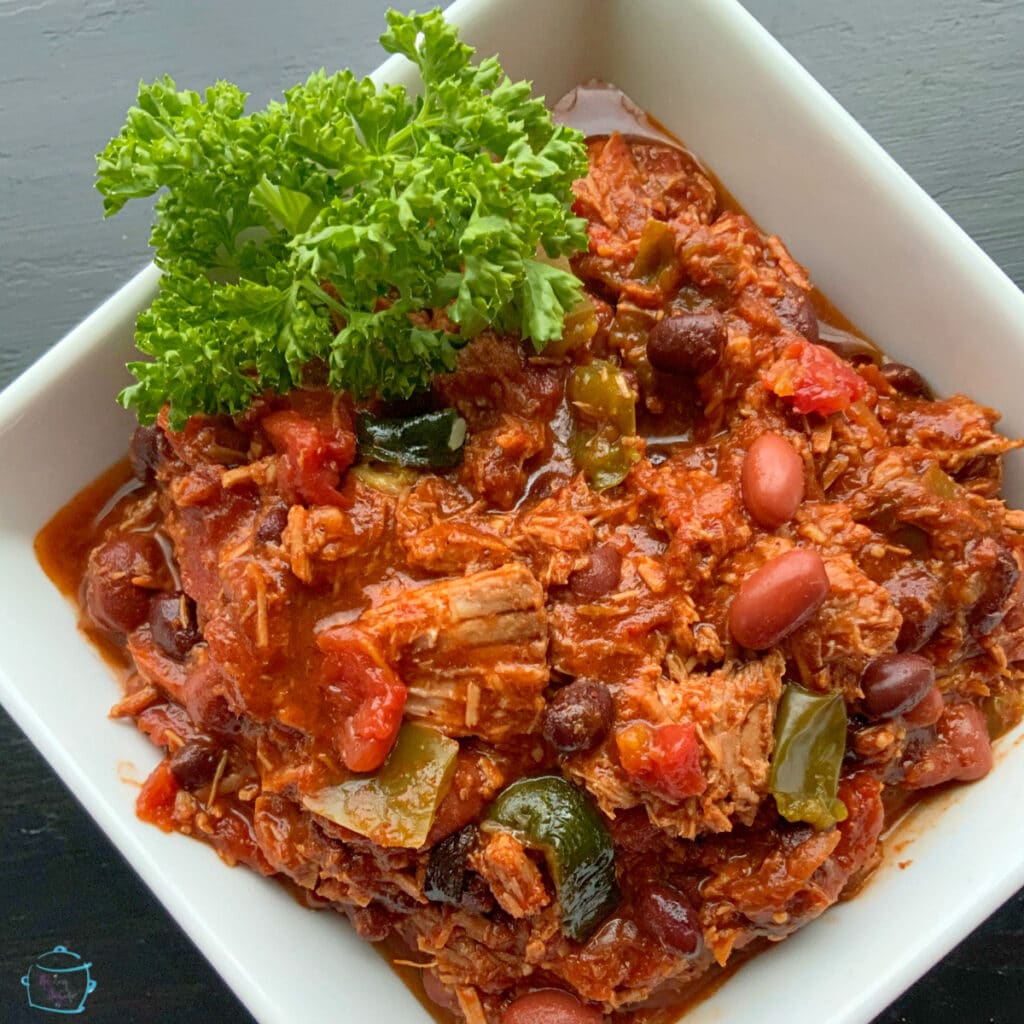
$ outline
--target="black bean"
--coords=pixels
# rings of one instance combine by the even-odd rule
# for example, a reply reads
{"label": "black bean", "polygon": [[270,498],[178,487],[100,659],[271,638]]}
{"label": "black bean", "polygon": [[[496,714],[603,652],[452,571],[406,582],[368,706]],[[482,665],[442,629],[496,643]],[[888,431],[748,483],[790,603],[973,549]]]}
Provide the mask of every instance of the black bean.
{"label": "black bean", "polygon": [[935,673],[933,665],[923,656],[916,654],[896,654],[877,658],[868,665],[861,680],[861,687],[864,694],[863,705],[868,716],[875,719],[893,717],[914,707],[929,694],[935,683]]}
{"label": "black bean", "polygon": [[617,549],[607,544],[595,546],[591,553],[591,560],[588,566],[573,573],[569,578],[569,587],[579,597],[590,600],[595,599],[615,589],[620,582],[621,574],[622,557]]}
{"label": "black bean", "polygon": [[282,504],[270,507],[264,514],[256,530],[256,541],[266,543],[279,541],[288,522],[289,506]]}
{"label": "black bean", "polygon": [[818,343],[830,349],[847,361],[855,365],[871,363],[879,366],[884,358],[881,350],[872,342],[842,329],[825,323],[818,323]]}
{"label": "black bean", "polygon": [[437,843],[431,850],[424,883],[424,894],[432,901],[456,904],[460,902],[466,888],[468,871],[467,866],[467,857],[477,843],[479,834],[475,825],[468,825]]}
{"label": "black bean", "polygon": [[561,753],[572,753],[591,749],[607,734],[614,717],[614,704],[608,688],[599,682],[577,681],[556,692],[544,712],[542,731],[545,739]]}
{"label": "black bean", "polygon": [[465,883],[465,887],[459,902],[459,907],[469,913],[477,915],[489,913],[495,908],[495,901],[492,893],[486,881],[478,874],[469,872]]}
{"label": "black bean", "polygon": [[648,335],[647,346],[647,357],[652,366],[664,372],[678,374],[701,374],[712,368],[720,359],[727,340],[727,329],[724,317],[714,310],[703,312],[680,313],[661,320],[652,327]]}
{"label": "black bean", "polygon": [[819,343],[819,322],[809,294],[792,282],[786,281],[782,297],[775,304],[776,315],[786,325],[812,343]]}
{"label": "black bean", "polygon": [[981,592],[967,616],[968,623],[975,636],[987,636],[1001,623],[1008,610],[1008,602],[1020,575],[1019,567],[1011,551],[1001,542],[989,537],[969,543],[966,553],[970,566],[981,576],[983,583]]}
{"label": "black bean", "polygon": [[947,611],[943,596],[943,588],[939,580],[925,569],[908,564],[883,584],[903,620],[897,642],[897,649],[902,652],[915,652],[921,649],[931,638],[947,616]]}
{"label": "black bean", "polygon": [[210,739],[198,737],[187,742],[178,748],[171,754],[168,764],[172,773],[181,785],[187,789],[195,789],[200,788],[212,779],[222,752]]}
{"label": "black bean", "polygon": [[171,593],[163,594],[153,599],[150,606],[149,619],[153,640],[166,654],[178,660],[182,660],[201,638],[193,602],[179,590]]}
{"label": "black bean", "polygon": [[129,444],[129,459],[133,473],[141,482],[146,482],[152,478],[161,460],[169,450],[169,445],[162,429],[155,425],[143,426],[139,425],[134,431]]}
{"label": "black bean", "polygon": [[695,911],[684,893],[668,885],[654,883],[643,886],[635,897],[636,920],[640,928],[657,941],[669,952],[683,956],[695,955],[701,946],[702,934]]}
{"label": "black bean", "polygon": [[880,372],[894,390],[907,397],[922,398],[931,398],[932,394],[930,387],[918,371],[912,367],[901,363],[891,362],[881,366]]}

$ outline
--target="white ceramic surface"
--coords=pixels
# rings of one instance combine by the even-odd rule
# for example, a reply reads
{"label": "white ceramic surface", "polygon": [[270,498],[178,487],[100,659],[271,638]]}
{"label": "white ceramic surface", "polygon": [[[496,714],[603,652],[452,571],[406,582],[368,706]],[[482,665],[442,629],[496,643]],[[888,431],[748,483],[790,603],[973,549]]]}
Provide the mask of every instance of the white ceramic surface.
{"label": "white ceramic surface", "polygon": [[[1024,363],[1024,296],[781,48],[733,0],[458,0],[448,12],[483,53],[499,51],[510,75],[530,78],[552,99],[594,75],[615,82],[686,141],[715,171],[762,226],[781,235],[831,298],[891,354],[919,366],[941,391],[963,390],[1003,410],[1007,433],[1024,435],[1024,410],[1018,403],[1020,370]],[[135,312],[153,295],[156,273],[148,267],[0,395],[0,577],[7,581],[0,598],[0,694],[3,704],[257,1018],[267,1024],[378,1019],[403,1024],[427,1020],[424,1012],[379,958],[332,915],[304,911],[275,885],[241,869],[228,871],[207,847],[138,823],[133,812],[134,789],[120,780],[127,761],[140,777],[156,760],[155,751],[132,729],[105,718],[118,689],[108,669],[75,628],[74,612],[39,570],[32,549],[33,535],[58,507],[123,452],[131,423],[112,401],[123,379]],[[688,1024],[821,1024],[864,1024],[1024,882],[1024,817],[1008,812],[1024,801],[1024,758],[1019,731],[1000,743],[997,769],[986,779],[933,805],[909,824],[901,871],[890,857],[862,894],[748,965],[687,1017]],[[1024,459],[1011,457],[1008,491],[1018,504],[1024,499]],[[392,59],[376,76],[401,81],[406,69]]]}

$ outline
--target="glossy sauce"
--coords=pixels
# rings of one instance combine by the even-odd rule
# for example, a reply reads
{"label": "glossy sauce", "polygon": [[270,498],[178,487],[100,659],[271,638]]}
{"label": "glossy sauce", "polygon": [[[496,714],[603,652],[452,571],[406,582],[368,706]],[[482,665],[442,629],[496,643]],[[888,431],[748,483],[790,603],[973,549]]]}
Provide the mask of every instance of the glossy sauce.
{"label": "glossy sauce", "polygon": [[[77,600],[91,549],[100,540],[121,498],[141,486],[134,482],[126,459],[122,459],[62,508],[38,534],[35,544],[36,554],[46,574],[69,599]],[[681,143],[653,119],[639,110],[618,90],[596,83],[576,89],[556,106],[556,118],[580,128],[590,137],[619,131],[628,136],[651,139],[681,147]],[[714,992],[767,943],[757,942],[732,958],[727,969],[715,967],[681,990],[668,989],[658,994],[657,1003],[609,1015],[607,1019],[615,1024],[669,1024]],[[425,959],[394,939],[375,945],[438,1024],[457,1024],[457,1018],[428,999],[422,984],[421,972],[413,965]],[[836,345],[843,343],[875,360],[878,350],[816,289],[811,298],[821,323],[821,338]],[[886,788],[886,822],[890,832],[920,798],[920,794]],[[104,634],[86,628],[89,637],[112,664],[124,672],[131,667],[126,651]],[[667,446],[688,441],[685,423],[663,423],[663,430],[670,430],[667,436],[648,438],[649,444]],[[711,172],[703,169],[718,191],[720,208],[741,213],[742,208]],[[560,412],[562,431],[553,423],[555,438],[567,431],[572,418],[564,406]],[[572,460],[559,449],[556,462],[569,473]],[[393,580],[373,580],[369,585],[387,589],[395,584]],[[543,473],[552,471],[552,458],[545,459]],[[321,615],[323,610],[314,606],[311,615]],[[539,472],[532,482],[540,486]]]}
{"label": "glossy sauce", "polygon": [[[627,137],[667,143],[685,151],[715,186],[720,210],[749,215],[735,197],[711,169],[655,118],[642,110],[615,86],[595,79],[575,88],[556,104],[553,111],[553,119],[582,131],[587,138],[602,137],[617,131]],[[820,322],[821,338],[832,347],[849,351],[871,353],[872,361],[879,361],[882,353],[819,289],[812,288],[811,298]]]}
{"label": "glossy sauce", "polygon": [[[49,578],[65,596],[79,607],[79,598],[90,551],[102,537],[106,526],[122,498],[133,492],[140,486],[133,476],[127,458],[122,458],[76,495],[52,517],[35,538],[34,550],[41,567]],[[104,631],[92,629],[80,622],[80,628],[113,667],[125,671],[131,668],[128,652]]]}

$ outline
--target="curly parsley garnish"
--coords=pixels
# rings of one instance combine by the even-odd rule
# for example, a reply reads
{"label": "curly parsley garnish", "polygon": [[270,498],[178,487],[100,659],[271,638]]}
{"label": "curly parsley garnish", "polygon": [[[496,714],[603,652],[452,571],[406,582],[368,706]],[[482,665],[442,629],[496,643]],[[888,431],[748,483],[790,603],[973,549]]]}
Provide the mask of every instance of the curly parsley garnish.
{"label": "curly parsley garnish", "polygon": [[[302,383],[310,365],[325,367],[329,385],[361,395],[403,398],[426,386],[433,374],[454,368],[456,349],[488,327],[529,337],[538,351],[561,335],[564,314],[580,300],[580,283],[569,273],[537,257],[539,248],[554,258],[586,247],[585,222],[571,214],[572,182],[585,173],[585,151],[580,133],[554,123],[528,82],[510,82],[494,57],[472,65],[472,51],[437,10],[422,15],[389,12],[381,46],[416,63],[424,82],[421,96],[342,73],[317,73],[260,112],[244,114],[245,95],[233,84],[219,81],[204,94],[177,90],[170,77],[144,84],[120,134],[98,155],[98,185],[108,217],[130,200],[166,189],[157,202],[151,241],[162,275],[159,296],[138,319],[135,343],[151,360],[128,364],[136,379],[118,398],[148,423],[169,401],[173,428],[195,412],[240,413],[263,391],[284,392]],[[445,317],[419,315],[440,309]]]}

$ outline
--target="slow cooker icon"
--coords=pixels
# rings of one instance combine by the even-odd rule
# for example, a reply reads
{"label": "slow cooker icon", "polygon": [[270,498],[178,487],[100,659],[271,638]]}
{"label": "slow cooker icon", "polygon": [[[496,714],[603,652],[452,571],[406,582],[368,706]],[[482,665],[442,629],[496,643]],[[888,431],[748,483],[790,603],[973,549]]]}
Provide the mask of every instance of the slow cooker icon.
{"label": "slow cooker icon", "polygon": [[51,950],[40,955],[20,981],[26,989],[29,1006],[43,1011],[64,1014],[77,1014],[84,1010],[87,997],[96,988],[97,983],[90,975],[91,963],[82,961],[82,957],[59,944]]}

